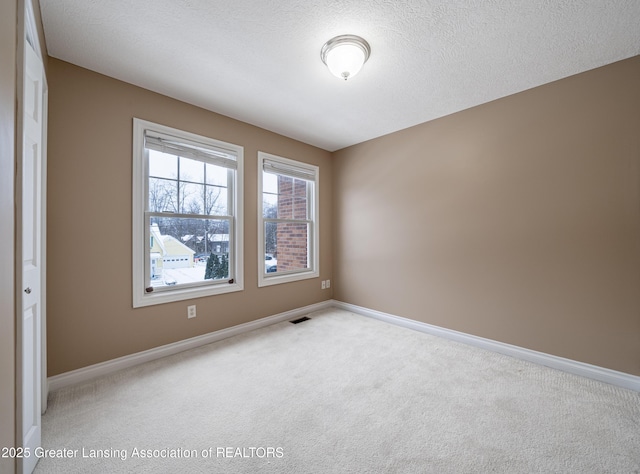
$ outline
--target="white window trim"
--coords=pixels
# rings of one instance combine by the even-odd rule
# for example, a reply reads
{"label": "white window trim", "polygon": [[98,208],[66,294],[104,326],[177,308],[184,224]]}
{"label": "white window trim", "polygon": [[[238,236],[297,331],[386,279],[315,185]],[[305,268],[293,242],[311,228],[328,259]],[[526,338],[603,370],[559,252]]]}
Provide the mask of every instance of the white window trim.
{"label": "white window trim", "polygon": [[[259,151],[258,156],[258,255],[258,286],[261,287],[320,277],[320,272],[319,247],[320,247],[319,196],[320,180],[319,167],[306,163]],[[297,168],[306,169],[315,174],[312,197],[313,201],[311,208],[313,213],[312,238],[310,245],[309,254],[311,261],[311,268],[305,271],[278,275],[279,273],[265,274],[265,247],[263,199],[263,183],[262,176],[265,160],[274,161]]]}
{"label": "white window trim", "polygon": [[[243,147],[143,120],[133,118],[133,129],[132,230],[133,308],[135,308],[239,291],[244,289],[243,259],[244,239],[244,220],[243,191],[244,171]],[[187,140],[226,149],[234,153],[237,157],[236,182],[233,190],[235,211],[234,215],[235,251],[234,283],[182,288],[178,287],[169,291],[145,293],[145,249],[147,244],[145,227],[144,211],[146,207],[147,162],[145,158],[144,133],[145,128],[151,130]]]}

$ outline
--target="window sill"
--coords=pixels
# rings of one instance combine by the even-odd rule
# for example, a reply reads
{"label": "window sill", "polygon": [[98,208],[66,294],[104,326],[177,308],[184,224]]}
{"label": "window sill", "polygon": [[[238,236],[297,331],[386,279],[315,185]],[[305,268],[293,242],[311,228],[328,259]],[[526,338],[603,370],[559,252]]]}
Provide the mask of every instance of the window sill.
{"label": "window sill", "polygon": [[133,307],[135,308],[167,303],[223,294],[240,291],[244,290],[243,284],[236,281],[234,284],[218,285],[210,287],[204,287],[177,289],[169,291],[146,293],[142,295],[138,294],[134,295]]}
{"label": "window sill", "polygon": [[319,271],[310,271],[308,272],[304,272],[292,274],[279,275],[259,276],[258,283],[258,287],[262,287],[286,283],[319,277]]}

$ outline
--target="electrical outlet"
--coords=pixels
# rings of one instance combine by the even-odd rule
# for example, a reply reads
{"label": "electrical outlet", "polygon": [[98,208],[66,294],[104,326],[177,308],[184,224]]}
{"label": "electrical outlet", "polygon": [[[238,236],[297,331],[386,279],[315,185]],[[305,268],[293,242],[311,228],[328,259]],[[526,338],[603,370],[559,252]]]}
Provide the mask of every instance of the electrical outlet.
{"label": "electrical outlet", "polygon": [[195,318],[196,316],[196,305],[191,305],[187,307],[187,314],[188,318]]}
{"label": "electrical outlet", "polygon": [[323,279],[323,281],[321,281],[321,289],[324,289],[322,290],[326,289],[326,283]]}
{"label": "electrical outlet", "polygon": [[330,281],[331,280],[326,280],[326,288],[329,289],[331,284]]}

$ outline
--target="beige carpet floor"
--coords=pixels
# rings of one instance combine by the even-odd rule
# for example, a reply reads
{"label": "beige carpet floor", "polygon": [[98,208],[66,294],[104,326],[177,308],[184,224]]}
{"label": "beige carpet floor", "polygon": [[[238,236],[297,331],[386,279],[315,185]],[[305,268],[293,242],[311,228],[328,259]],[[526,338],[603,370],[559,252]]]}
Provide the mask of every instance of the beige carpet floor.
{"label": "beige carpet floor", "polygon": [[328,310],[311,314],[311,320],[296,325],[284,322],[51,393],[48,411],[43,418],[43,447],[50,450],[35,469],[39,473],[259,473],[640,473],[640,393],[634,392],[381,322],[340,310]]}

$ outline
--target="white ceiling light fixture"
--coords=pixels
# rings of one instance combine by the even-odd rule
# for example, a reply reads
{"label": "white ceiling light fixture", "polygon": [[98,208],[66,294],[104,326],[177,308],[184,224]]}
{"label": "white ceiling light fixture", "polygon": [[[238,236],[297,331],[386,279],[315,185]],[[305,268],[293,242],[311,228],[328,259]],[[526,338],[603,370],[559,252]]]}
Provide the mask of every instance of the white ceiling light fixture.
{"label": "white ceiling light fixture", "polygon": [[339,78],[346,80],[356,75],[370,56],[371,49],[367,41],[360,37],[355,35],[341,35],[331,39],[324,44],[321,51],[321,59],[325,63],[332,74]]}

